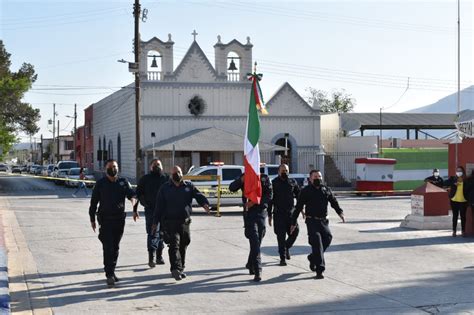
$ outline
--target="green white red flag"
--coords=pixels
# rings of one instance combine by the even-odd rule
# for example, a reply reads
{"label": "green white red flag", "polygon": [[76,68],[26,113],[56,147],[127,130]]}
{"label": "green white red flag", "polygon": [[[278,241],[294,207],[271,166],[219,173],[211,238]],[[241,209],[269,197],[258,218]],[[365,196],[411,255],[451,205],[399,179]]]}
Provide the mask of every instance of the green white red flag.
{"label": "green white red flag", "polygon": [[260,204],[262,193],[262,188],[260,178],[260,155],[258,142],[260,137],[260,123],[258,111],[259,111],[266,115],[267,112],[265,108],[259,83],[262,75],[254,73],[248,76],[250,81],[251,79],[252,84],[247,122],[246,133],[244,143],[244,165],[245,169],[244,180],[244,196],[249,200],[257,204]]}

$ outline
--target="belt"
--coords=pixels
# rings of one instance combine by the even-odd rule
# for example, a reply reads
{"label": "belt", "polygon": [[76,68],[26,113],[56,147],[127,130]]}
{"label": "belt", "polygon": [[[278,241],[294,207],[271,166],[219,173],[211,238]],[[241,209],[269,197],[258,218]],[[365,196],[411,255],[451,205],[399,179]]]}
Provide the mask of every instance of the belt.
{"label": "belt", "polygon": [[326,220],[326,217],[320,217],[305,215],[306,219],[307,218],[318,220]]}

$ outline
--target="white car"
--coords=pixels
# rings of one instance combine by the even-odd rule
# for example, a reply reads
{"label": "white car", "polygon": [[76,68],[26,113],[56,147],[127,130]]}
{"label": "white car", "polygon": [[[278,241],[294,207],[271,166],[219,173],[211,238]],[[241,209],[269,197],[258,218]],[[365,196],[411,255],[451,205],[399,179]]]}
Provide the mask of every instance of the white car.
{"label": "white car", "polygon": [[[66,177],[65,186],[70,187],[77,187],[79,184],[79,182],[75,180],[79,180],[80,170],[82,168],[70,168],[68,172]],[[85,180],[95,180],[94,175],[86,168],[83,169],[85,176]],[[86,187],[91,187],[95,184],[91,183],[86,183]],[[70,180],[74,180],[75,181],[68,181]]]}
{"label": "white car", "polygon": [[[245,167],[237,165],[225,165],[219,162],[214,162],[209,165],[196,168],[191,168],[186,176],[214,176],[221,175],[221,205],[240,205],[242,201],[241,197],[242,195],[240,190],[234,193],[229,191],[229,186],[231,182],[242,175]],[[218,185],[217,180],[195,179],[190,180],[208,199],[212,207],[217,205],[217,189]]]}

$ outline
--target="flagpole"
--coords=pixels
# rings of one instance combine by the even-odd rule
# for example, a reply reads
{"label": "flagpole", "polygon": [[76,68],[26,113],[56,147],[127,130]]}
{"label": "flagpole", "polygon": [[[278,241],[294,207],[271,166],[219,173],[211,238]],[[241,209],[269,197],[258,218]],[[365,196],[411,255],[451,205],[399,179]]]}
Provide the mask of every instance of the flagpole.
{"label": "flagpole", "polygon": [[[457,52],[458,56],[457,61],[457,105],[457,120],[459,120],[460,106],[460,52],[460,0],[458,0],[457,3],[457,11],[458,15],[457,24],[457,38],[458,40],[457,45],[458,43]],[[456,133],[455,154],[455,168],[459,167],[458,166],[458,148],[459,136],[459,132]]]}

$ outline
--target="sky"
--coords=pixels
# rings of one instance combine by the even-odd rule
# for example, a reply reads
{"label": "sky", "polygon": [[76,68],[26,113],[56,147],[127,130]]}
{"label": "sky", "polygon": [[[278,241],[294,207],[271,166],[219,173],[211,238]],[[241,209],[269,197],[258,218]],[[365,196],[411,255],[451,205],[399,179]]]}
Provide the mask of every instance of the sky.
{"label": "sky", "polygon": [[[262,87],[264,98],[268,100],[284,82],[289,82],[304,98],[308,87],[326,91],[345,89],[356,101],[355,112],[378,112],[380,108],[387,112],[401,112],[433,103],[457,90],[457,0],[418,1],[414,0],[373,0],[253,1],[141,0],[142,9],[147,9],[146,21],[140,23],[141,40],[147,41],[155,36],[165,41],[170,33],[174,42],[174,65],[176,69],[193,40],[192,31],[197,30],[196,40],[213,65],[214,61],[213,47],[219,34],[225,44],[235,38],[244,44],[248,35],[253,45],[253,58],[258,64],[258,72],[263,73]],[[75,0],[62,1],[44,0],[0,0],[0,36],[11,56],[13,71],[17,70],[24,61],[33,64],[39,78],[23,99],[41,110],[40,130],[36,136],[52,137],[52,126],[47,124],[52,115],[55,102],[62,135],[72,133],[73,122],[74,103],[78,110],[78,126],[83,124],[85,108],[133,81],[126,64],[118,63],[118,59],[133,60],[132,46],[133,32],[132,0],[105,0],[97,1]],[[461,89],[473,85],[473,6],[470,0],[461,1]],[[29,137],[19,134],[21,141],[28,141]]]}

